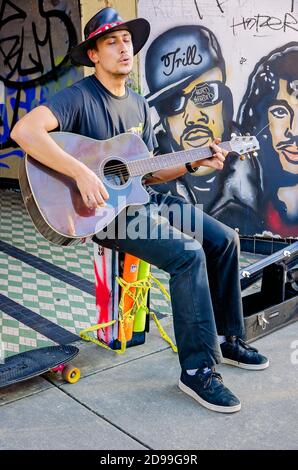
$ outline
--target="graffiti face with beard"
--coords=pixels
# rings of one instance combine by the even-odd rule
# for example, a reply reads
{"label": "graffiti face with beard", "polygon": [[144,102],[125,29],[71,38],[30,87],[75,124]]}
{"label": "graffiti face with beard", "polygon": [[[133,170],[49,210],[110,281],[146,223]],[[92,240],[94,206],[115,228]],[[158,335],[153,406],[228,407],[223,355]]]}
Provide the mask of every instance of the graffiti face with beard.
{"label": "graffiti face with beard", "polygon": [[260,167],[262,179],[262,185],[260,189],[262,193],[263,228],[283,237],[298,236],[298,100],[297,95],[298,73],[298,42],[291,42],[274,50],[256,64],[255,68],[249,78],[247,89],[239,109],[237,119],[242,129],[258,136],[260,144],[260,152],[257,160]]}
{"label": "graffiti face with beard", "polygon": [[[146,79],[150,92],[147,97],[150,106],[154,106],[160,119],[159,123],[155,126],[159,152],[164,153],[171,151],[187,150],[209,145],[216,136],[224,139],[230,135],[233,112],[233,106],[231,92],[225,84],[226,80],[225,64],[218,41],[211,31],[201,26],[192,25],[174,27],[164,32],[152,42],[147,52],[145,65]],[[195,176],[204,176],[217,171],[215,170],[200,166]]]}
{"label": "graffiti face with beard", "polygon": [[[297,98],[293,92],[290,95],[288,88],[288,81],[280,79],[279,82],[279,90],[276,98],[268,109],[268,117],[269,127],[272,138],[273,147],[277,153],[282,167],[285,171],[296,174],[298,174],[298,102]],[[294,85],[292,85],[292,89],[294,89]]]}
{"label": "graffiti face with beard", "polygon": [[222,74],[219,68],[215,67],[194,80],[183,89],[180,95],[178,92],[174,100],[177,107],[174,115],[168,115],[165,119],[165,127],[168,132],[181,150],[188,150],[194,148],[210,145],[215,136],[222,137],[224,131],[224,127],[222,107],[222,97],[219,95],[218,90],[222,81]]}
{"label": "graffiti face with beard", "polygon": [[[209,146],[215,137],[220,137],[222,141],[229,140],[232,132],[237,132],[233,117],[233,99],[231,91],[226,83],[226,69],[220,46],[213,32],[203,26],[193,25],[185,25],[169,29],[155,38],[146,52],[145,66],[146,80],[149,91],[146,97],[157,118],[154,128],[157,141],[155,155],[174,153],[180,151],[186,151]],[[175,180],[165,184],[155,185],[153,189],[165,193],[169,192],[182,197],[195,204],[201,204],[205,211],[233,227],[247,233],[246,221],[256,221],[255,208],[259,206],[255,196],[255,183],[258,179],[252,159],[244,163],[237,158],[228,158],[223,172],[202,166],[193,174],[187,173]]]}

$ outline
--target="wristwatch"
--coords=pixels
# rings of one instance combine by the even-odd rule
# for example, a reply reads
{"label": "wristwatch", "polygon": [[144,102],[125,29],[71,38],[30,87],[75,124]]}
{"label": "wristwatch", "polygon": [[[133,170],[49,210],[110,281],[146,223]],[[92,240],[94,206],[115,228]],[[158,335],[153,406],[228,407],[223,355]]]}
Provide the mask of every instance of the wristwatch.
{"label": "wristwatch", "polygon": [[192,167],[190,162],[186,162],[188,163],[185,163],[185,167],[186,167],[188,173],[192,173],[191,174],[196,172],[198,169],[199,168],[194,168]]}

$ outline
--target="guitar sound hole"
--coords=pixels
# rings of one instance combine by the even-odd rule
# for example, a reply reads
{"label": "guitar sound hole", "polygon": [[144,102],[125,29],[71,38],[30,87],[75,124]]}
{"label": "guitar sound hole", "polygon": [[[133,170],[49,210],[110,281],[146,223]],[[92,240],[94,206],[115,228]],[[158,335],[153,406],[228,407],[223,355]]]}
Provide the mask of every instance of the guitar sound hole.
{"label": "guitar sound hole", "polygon": [[113,159],[114,160],[110,160],[105,164],[104,169],[104,176],[108,183],[112,186],[121,186],[127,183],[128,180],[130,176],[127,167],[123,162],[119,160]]}

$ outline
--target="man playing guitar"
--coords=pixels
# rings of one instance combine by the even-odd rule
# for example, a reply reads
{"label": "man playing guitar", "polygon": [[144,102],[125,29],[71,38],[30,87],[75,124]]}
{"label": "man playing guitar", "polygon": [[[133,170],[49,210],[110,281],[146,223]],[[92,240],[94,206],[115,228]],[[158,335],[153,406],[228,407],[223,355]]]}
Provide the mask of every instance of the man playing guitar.
{"label": "man playing guitar", "polygon": [[[221,376],[213,370],[216,363],[225,362],[241,368],[257,370],[267,368],[269,360],[243,341],[244,329],[239,273],[239,241],[237,233],[179,197],[157,193],[150,188],[150,201],[136,212],[132,206],[120,213],[116,220],[117,232],[113,236],[107,226],[106,237],[94,235],[94,242],[130,253],[170,273],[170,286],[175,334],[181,368],[179,387],[205,407],[214,411],[229,413],[241,410],[240,400],[224,385]],[[76,184],[84,203],[90,210],[103,207],[108,201],[109,193],[102,180],[88,167],[61,148],[51,137],[49,132],[55,130],[70,132],[101,140],[110,139],[125,132],[138,133],[151,153],[155,145],[155,139],[150,119],[148,106],[145,99],[128,88],[125,83],[133,64],[133,57],[144,45],[149,35],[150,25],[144,18],[124,22],[115,10],[109,7],[98,12],[85,26],[85,40],[71,51],[71,57],[74,63],[96,68],[94,74],[63,90],[49,100],[47,104],[35,108],[17,123],[12,131],[11,136],[31,157],[46,166],[73,179]],[[212,157],[169,169],[162,169],[145,176],[144,185],[160,183],[174,179],[202,165],[221,170],[226,157],[219,145],[220,140],[216,139],[208,144],[213,152]],[[139,226],[146,227],[146,237],[130,237],[129,229],[137,219]],[[178,224],[175,213],[178,207],[182,218]],[[192,229],[197,219],[201,221],[194,234]]]}

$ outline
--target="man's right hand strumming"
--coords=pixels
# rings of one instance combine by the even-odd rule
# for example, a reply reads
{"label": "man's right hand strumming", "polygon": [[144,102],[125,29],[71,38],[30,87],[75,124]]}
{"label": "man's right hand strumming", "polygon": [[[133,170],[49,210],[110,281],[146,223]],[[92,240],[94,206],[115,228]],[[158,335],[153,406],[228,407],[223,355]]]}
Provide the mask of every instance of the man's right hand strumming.
{"label": "man's right hand strumming", "polygon": [[97,207],[101,207],[105,205],[105,201],[110,197],[104,185],[99,177],[91,170],[86,166],[83,168],[81,168],[79,174],[75,178],[76,183],[86,206],[91,209],[95,209]]}

